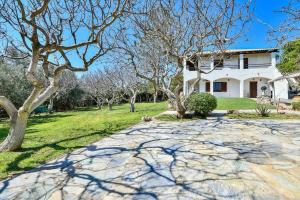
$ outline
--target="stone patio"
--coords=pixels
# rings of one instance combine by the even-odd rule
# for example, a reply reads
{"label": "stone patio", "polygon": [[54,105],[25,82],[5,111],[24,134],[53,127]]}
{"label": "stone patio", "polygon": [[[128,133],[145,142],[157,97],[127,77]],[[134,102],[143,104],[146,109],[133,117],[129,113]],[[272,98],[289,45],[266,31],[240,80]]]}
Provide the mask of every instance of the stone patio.
{"label": "stone patio", "polygon": [[186,122],[175,122],[161,123],[157,122],[143,123],[104,139],[33,170],[0,182],[0,200],[25,199],[114,199],[213,199],[300,199],[300,121],[259,121],[216,119],[214,120],[201,120]]}

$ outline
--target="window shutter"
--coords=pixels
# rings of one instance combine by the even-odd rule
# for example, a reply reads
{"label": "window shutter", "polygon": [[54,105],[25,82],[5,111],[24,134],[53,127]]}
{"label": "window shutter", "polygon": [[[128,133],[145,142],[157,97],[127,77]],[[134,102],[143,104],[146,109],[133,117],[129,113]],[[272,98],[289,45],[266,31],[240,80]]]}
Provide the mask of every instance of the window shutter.
{"label": "window shutter", "polygon": [[206,92],[210,92],[210,83],[211,82],[207,81],[205,86],[205,90]]}
{"label": "window shutter", "polygon": [[221,91],[223,92],[227,92],[227,82],[221,82]]}
{"label": "window shutter", "polygon": [[244,58],[243,63],[244,61],[244,69],[248,69],[248,58]]}

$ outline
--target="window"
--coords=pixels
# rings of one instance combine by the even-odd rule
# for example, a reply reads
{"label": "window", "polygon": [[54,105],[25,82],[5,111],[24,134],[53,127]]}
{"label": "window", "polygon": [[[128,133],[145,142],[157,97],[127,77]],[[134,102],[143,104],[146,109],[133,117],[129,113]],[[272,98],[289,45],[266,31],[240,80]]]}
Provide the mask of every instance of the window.
{"label": "window", "polygon": [[205,90],[206,92],[210,92],[210,82],[208,80],[205,85]]}
{"label": "window", "polygon": [[244,69],[248,69],[248,58],[244,58],[243,63],[244,61]]}
{"label": "window", "polygon": [[213,87],[213,91],[216,92],[227,92],[227,82],[214,82]]}
{"label": "window", "polygon": [[223,59],[218,59],[220,60],[214,60],[214,67],[217,68],[223,68]]}
{"label": "window", "polygon": [[188,70],[191,71],[196,71],[195,65],[190,61],[187,61],[186,64]]}

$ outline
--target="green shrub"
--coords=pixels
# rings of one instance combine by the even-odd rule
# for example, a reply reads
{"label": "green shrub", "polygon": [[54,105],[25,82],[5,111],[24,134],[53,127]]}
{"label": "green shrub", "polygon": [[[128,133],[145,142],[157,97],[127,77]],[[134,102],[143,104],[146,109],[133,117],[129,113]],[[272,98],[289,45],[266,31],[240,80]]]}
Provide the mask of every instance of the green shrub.
{"label": "green shrub", "polygon": [[300,110],[300,102],[293,102],[292,105],[293,110]]}
{"label": "green shrub", "polygon": [[259,103],[256,105],[256,109],[255,109],[258,115],[262,117],[268,117],[270,113],[270,105],[261,103]]}
{"label": "green shrub", "polygon": [[217,98],[209,93],[194,93],[188,98],[187,102],[187,106],[188,110],[196,112],[195,113],[195,115],[199,115],[200,116],[205,117],[212,111],[217,107]]}

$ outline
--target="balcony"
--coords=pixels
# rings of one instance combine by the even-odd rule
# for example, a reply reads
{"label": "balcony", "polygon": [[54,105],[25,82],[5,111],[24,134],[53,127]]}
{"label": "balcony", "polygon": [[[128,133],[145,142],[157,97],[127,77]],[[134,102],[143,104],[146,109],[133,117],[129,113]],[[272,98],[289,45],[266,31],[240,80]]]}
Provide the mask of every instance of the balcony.
{"label": "balcony", "polygon": [[[267,68],[273,65],[271,64],[273,63],[261,63],[257,64],[249,64],[242,69],[254,69],[263,68]],[[240,65],[237,64],[235,65],[226,64],[222,66],[217,66],[213,69],[215,70],[232,69],[241,69]],[[201,68],[203,70],[211,70],[211,66],[206,65],[202,65]],[[198,71],[194,68],[190,68],[187,70],[192,71]]]}

